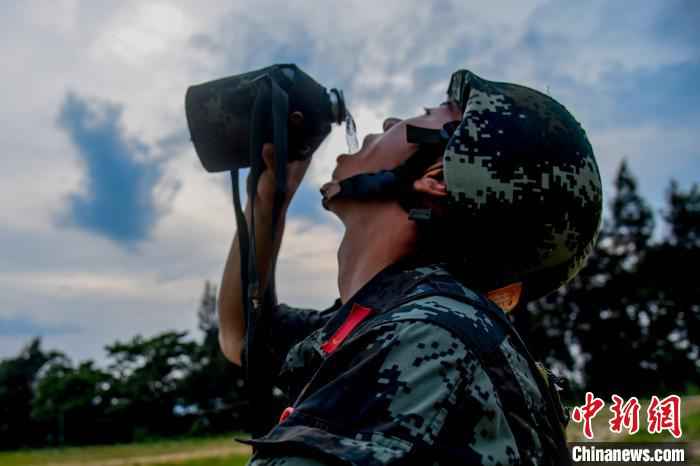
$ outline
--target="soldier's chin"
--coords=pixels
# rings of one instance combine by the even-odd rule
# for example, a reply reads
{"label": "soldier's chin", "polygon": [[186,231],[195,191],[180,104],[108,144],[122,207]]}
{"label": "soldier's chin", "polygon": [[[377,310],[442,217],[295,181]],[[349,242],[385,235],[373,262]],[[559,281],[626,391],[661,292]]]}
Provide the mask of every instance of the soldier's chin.
{"label": "soldier's chin", "polygon": [[330,206],[330,200],[325,198],[326,197],[322,197],[321,203],[324,209],[328,211],[331,211]]}
{"label": "soldier's chin", "polygon": [[325,209],[339,215],[339,212],[337,208],[338,204],[343,204],[343,199],[339,199],[337,196],[341,190],[341,184],[337,181],[333,180],[328,182],[321,186],[320,190],[322,197],[322,204]]}
{"label": "soldier's chin", "polygon": [[323,197],[322,198],[321,203],[324,209],[337,215],[338,215],[337,206],[339,201],[341,200]]}

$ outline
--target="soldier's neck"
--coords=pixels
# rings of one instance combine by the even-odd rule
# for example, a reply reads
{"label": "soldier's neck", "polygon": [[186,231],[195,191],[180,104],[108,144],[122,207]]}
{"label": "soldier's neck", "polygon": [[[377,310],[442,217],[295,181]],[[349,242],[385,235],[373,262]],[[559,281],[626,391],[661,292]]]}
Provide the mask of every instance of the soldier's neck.
{"label": "soldier's neck", "polygon": [[390,210],[379,215],[359,215],[350,219],[344,219],[345,233],[338,250],[338,284],[341,302],[345,303],[380,271],[411,253],[415,245],[416,234],[414,225],[402,210]]}

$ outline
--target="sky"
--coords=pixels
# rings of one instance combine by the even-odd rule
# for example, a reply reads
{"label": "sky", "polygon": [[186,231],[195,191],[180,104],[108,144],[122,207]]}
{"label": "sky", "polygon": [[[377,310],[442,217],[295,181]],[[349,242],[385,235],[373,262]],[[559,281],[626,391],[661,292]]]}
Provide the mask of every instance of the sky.
{"label": "sky", "polygon": [[[140,334],[148,336],[171,329],[196,331],[196,310],[206,279],[218,284],[236,227],[227,173],[209,174],[201,166],[190,142],[184,112],[184,97],[187,86],[277,63],[295,63],[325,86],[342,88],[357,121],[359,135],[381,131],[381,121],[388,116],[411,117],[443,101],[451,72],[464,67],[487,79],[516,82],[548,93],[566,106],[584,126],[593,146],[609,200],[615,173],[623,156],[638,179],[640,190],[657,213],[664,205],[664,194],[672,177],[684,188],[700,180],[700,94],[697,78],[700,73],[700,4],[694,1],[593,2],[420,0],[352,1],[109,1],[36,1],[4,2],[0,25],[3,78],[0,87],[0,140],[5,152],[0,158],[0,358],[15,355],[32,336],[41,336],[46,348],[61,350],[75,360],[104,359],[104,345]],[[278,269],[279,300],[294,305],[323,308],[336,298],[336,252],[343,230],[339,221],[321,208],[318,187],[329,178],[337,154],[346,151],[343,129],[338,126],[315,154],[310,171],[290,211]]]}

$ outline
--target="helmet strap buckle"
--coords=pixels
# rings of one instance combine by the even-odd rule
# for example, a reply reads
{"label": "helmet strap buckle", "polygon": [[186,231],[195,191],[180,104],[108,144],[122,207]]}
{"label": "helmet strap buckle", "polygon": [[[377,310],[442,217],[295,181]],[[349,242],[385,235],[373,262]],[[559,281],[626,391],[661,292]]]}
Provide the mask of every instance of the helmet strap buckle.
{"label": "helmet strap buckle", "polygon": [[426,222],[432,220],[432,209],[428,208],[411,208],[408,215],[409,219],[418,222]]}

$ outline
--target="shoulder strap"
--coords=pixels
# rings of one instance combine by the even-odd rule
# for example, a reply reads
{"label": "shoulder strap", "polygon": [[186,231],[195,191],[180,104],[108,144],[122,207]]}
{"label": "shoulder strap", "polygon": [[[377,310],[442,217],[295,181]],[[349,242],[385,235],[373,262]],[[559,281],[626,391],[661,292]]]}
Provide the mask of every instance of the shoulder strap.
{"label": "shoulder strap", "polygon": [[[271,405],[272,395],[270,376],[265,374],[258,368],[254,368],[251,361],[265,343],[257,340],[258,325],[264,311],[264,301],[274,300],[274,293],[271,289],[261,291],[255,243],[255,202],[250,202],[251,214],[251,223],[247,224],[241,204],[238,169],[231,171],[232,191],[239,241],[242,287],[242,300],[246,330],[243,364],[247,391],[252,413],[265,413]],[[255,199],[258,181],[265,167],[261,155],[265,137],[263,133],[266,121],[271,118],[272,124],[272,137],[275,147],[275,190],[272,215],[272,229],[273,241],[286,190],[288,146],[287,116],[289,112],[289,100],[287,94],[277,81],[281,79],[282,73],[278,68],[270,73],[259,77],[254,82],[258,89],[252,106],[249,148],[250,170],[247,186],[248,199]],[[260,435],[269,429],[268,415],[252,415],[249,429],[253,435]]]}

